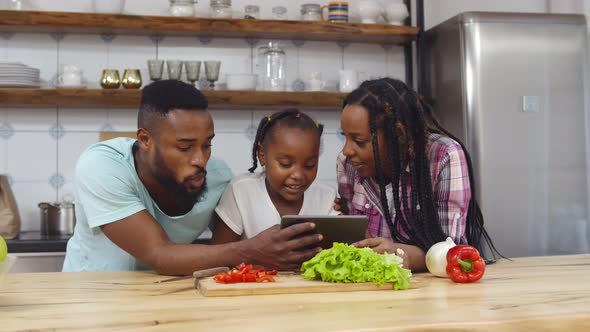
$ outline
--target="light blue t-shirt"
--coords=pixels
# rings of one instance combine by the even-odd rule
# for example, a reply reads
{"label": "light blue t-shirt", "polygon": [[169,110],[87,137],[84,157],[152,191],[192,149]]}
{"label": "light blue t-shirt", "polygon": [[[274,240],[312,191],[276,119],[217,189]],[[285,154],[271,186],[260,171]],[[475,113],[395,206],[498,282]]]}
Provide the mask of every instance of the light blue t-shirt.
{"label": "light blue t-shirt", "polygon": [[81,156],[76,166],[75,190],[76,202],[75,200],[76,223],[74,235],[68,242],[63,271],[141,270],[147,267],[109,240],[101,231],[100,226],[120,220],[143,210],[147,210],[157,221],[167,234],[171,241],[178,243],[191,243],[201,235],[208,227],[214,210],[232,175],[231,171],[223,161],[211,158],[206,166],[207,172],[206,178],[207,190],[191,211],[184,215],[171,217],[161,211],[139,178],[135,169],[132,148],[136,140],[128,138],[116,138],[90,146]]}

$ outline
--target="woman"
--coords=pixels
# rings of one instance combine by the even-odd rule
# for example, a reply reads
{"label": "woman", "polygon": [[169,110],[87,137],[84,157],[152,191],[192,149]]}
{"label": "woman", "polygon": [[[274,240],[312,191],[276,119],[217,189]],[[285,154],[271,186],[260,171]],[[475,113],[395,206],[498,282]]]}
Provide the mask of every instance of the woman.
{"label": "woman", "polygon": [[436,242],[443,241],[449,236],[457,243],[466,243],[479,248],[482,235],[494,252],[497,252],[484,228],[481,212],[472,194],[474,190],[471,161],[463,145],[435,120],[430,109],[426,107],[415,92],[399,80],[385,78],[365,82],[346,97],[341,117],[341,125],[346,141],[338,160],[337,168],[340,199],[336,201],[336,208],[347,214],[369,216],[367,239],[354,245],[370,247],[379,252],[397,253],[400,248],[405,254],[405,267],[415,271],[425,271],[425,252]]}

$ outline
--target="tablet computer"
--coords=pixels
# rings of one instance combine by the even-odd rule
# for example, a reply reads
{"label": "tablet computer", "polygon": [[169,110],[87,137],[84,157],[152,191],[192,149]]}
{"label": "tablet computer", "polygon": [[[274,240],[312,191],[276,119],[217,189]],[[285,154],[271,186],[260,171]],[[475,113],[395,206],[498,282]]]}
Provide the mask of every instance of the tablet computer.
{"label": "tablet computer", "polygon": [[305,222],[312,222],[316,224],[315,233],[323,234],[323,239],[320,246],[325,249],[332,247],[333,242],[341,242],[350,244],[365,239],[365,235],[369,218],[365,216],[355,215],[335,215],[330,216],[310,215],[284,215],[281,219],[281,228],[285,228],[294,224]]}

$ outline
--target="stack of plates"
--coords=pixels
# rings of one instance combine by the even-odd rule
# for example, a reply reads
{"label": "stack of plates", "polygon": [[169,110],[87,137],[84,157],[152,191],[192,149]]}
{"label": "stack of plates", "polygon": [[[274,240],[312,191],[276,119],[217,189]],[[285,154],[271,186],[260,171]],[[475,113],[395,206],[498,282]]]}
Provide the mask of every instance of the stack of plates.
{"label": "stack of plates", "polygon": [[0,87],[40,87],[40,69],[29,67],[19,62],[0,62]]}

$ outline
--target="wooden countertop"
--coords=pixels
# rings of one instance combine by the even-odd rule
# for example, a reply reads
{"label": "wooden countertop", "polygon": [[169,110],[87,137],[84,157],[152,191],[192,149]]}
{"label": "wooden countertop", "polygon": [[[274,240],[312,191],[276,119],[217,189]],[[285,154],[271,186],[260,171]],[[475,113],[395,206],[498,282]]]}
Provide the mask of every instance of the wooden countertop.
{"label": "wooden countertop", "polygon": [[496,331],[590,331],[590,254],[582,255],[521,258],[489,265],[482,281],[472,284],[454,284],[450,280],[423,275],[417,276],[423,281],[421,288],[402,291],[383,291],[206,298],[198,294],[193,288],[193,280],[186,280],[162,284],[152,283],[163,278],[148,272],[61,273],[9,274],[0,290],[0,331],[28,330],[43,331],[52,330],[118,330],[207,331],[212,330],[257,331],[420,331],[428,330]]}

